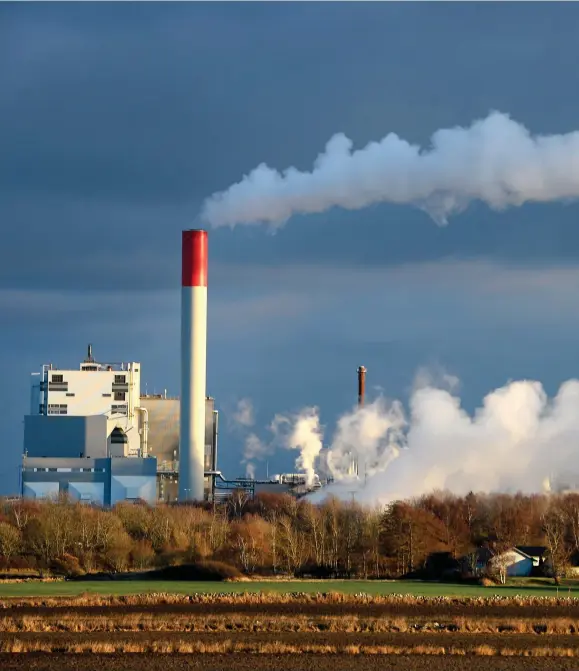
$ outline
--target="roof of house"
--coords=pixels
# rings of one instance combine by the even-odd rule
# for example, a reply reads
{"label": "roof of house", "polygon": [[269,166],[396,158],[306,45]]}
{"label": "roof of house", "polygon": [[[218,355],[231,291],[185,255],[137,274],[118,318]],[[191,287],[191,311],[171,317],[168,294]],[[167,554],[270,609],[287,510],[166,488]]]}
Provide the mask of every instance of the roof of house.
{"label": "roof of house", "polygon": [[477,564],[486,564],[494,554],[494,553],[490,548],[486,547],[477,547],[470,553],[462,558],[463,561],[466,561],[473,557],[475,558]]}
{"label": "roof of house", "polygon": [[516,545],[515,549],[525,555],[532,558],[541,557],[546,553],[547,549],[545,546],[536,546]]}

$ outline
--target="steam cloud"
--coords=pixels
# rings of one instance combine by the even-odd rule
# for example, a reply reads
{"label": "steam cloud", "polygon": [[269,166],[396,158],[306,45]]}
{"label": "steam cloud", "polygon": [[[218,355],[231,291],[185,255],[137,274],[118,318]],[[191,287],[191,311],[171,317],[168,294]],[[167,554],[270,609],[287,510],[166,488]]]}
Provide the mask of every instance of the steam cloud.
{"label": "steam cloud", "polygon": [[543,202],[573,199],[579,197],[579,131],[558,135],[532,136],[528,130],[505,114],[495,111],[466,128],[458,127],[438,130],[432,135],[430,148],[423,149],[391,133],[361,149],[353,150],[353,141],[341,133],[335,134],[315,161],[311,172],[302,172],[291,166],[281,173],[263,163],[225,191],[213,194],[203,205],[201,216],[205,222],[215,227],[262,223],[281,227],[292,215],[322,212],[335,206],[353,211],[380,202],[414,205],[424,210],[439,224],[446,224],[449,216],[461,212],[471,201],[480,200],[497,210],[531,201]]}
{"label": "steam cloud", "polygon": [[243,398],[238,401],[235,411],[231,415],[233,426],[243,434],[245,433],[243,455],[241,463],[245,465],[246,477],[251,478],[255,478],[256,474],[256,469],[255,460],[260,460],[271,453],[271,446],[261,440],[257,434],[253,432],[247,433],[255,425],[255,415],[252,401],[248,398]]}
{"label": "steam cloud", "polygon": [[322,432],[319,419],[318,409],[314,407],[304,409],[299,415],[292,418],[276,415],[270,428],[279,442],[288,449],[299,450],[300,454],[295,463],[297,469],[306,474],[306,481],[308,485],[312,485],[314,478],[316,461],[323,446],[322,441]]}
{"label": "steam cloud", "polygon": [[[357,501],[365,503],[384,503],[395,499],[412,497],[438,490],[447,490],[463,495],[471,491],[508,491],[539,492],[549,488],[553,477],[564,475],[573,484],[573,470],[579,474],[579,463],[576,455],[579,442],[579,380],[569,380],[562,385],[554,399],[549,399],[540,383],[533,381],[515,381],[488,394],[472,417],[461,406],[460,399],[451,391],[429,385],[416,389],[411,398],[408,418],[399,402],[389,403],[381,398],[366,406],[346,414],[339,420],[329,446],[328,466],[336,482],[311,496],[320,499],[332,494],[349,498],[354,490]],[[305,463],[309,463],[310,445],[318,445],[322,438],[318,415],[310,409],[295,418],[288,435],[299,435]],[[359,462],[359,475],[356,479],[346,473],[353,454]]]}
{"label": "steam cloud", "polygon": [[253,405],[250,399],[244,398],[238,401],[236,410],[233,414],[233,418],[234,422],[243,427],[250,427],[254,425],[254,414]]}

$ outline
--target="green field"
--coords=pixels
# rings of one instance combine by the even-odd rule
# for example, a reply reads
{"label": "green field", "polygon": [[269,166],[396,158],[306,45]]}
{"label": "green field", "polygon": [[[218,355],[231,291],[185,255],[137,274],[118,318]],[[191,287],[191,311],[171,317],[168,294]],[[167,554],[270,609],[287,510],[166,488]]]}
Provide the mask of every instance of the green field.
{"label": "green field", "polygon": [[33,581],[22,583],[0,583],[0,598],[34,596],[71,596],[89,593],[105,595],[125,595],[155,592],[160,593],[189,594],[195,593],[284,592],[323,592],[366,593],[375,595],[400,594],[431,596],[479,596],[489,597],[497,594],[503,596],[555,596],[579,598],[579,582],[575,581],[566,584],[558,589],[549,581],[519,579],[511,581],[507,586],[493,587],[436,583],[428,583],[416,581],[341,581],[337,580],[319,581],[274,581],[227,583],[215,582],[146,581],[66,582],[47,582]]}

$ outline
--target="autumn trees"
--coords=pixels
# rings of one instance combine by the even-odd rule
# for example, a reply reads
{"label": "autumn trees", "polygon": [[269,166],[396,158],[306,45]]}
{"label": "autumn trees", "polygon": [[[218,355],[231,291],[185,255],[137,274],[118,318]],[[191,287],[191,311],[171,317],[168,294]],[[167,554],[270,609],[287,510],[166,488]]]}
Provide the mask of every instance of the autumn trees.
{"label": "autumn trees", "polygon": [[371,578],[421,574],[432,556],[448,556],[456,560],[473,555],[479,548],[489,548],[496,555],[517,545],[545,545],[554,576],[564,575],[574,555],[579,557],[579,493],[556,496],[495,495],[469,494],[463,497],[437,492],[413,500],[396,501],[384,506],[370,507],[330,497],[318,505],[286,495],[235,496],[228,502],[214,506],[173,506],[124,503],[108,510],[62,500],[39,503],[27,501],[0,502],[0,564],[4,567],[29,567],[75,573],[81,572],[142,570],[178,564],[212,561],[230,564],[247,575],[277,574]]}

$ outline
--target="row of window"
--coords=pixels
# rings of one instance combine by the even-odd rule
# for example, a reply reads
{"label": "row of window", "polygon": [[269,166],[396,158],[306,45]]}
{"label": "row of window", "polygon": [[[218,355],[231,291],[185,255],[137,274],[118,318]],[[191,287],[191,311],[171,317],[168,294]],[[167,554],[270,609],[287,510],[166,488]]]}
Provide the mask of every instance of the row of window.
{"label": "row of window", "polygon": [[66,404],[48,404],[48,415],[64,415],[68,414],[68,409]]}
{"label": "row of window", "polygon": [[[114,400],[118,401],[122,401],[126,400],[126,391],[114,391]],[[68,387],[60,389],[53,389],[51,386],[51,391],[66,391],[66,396],[71,397],[75,396],[75,392],[67,392]],[[110,393],[103,393],[102,396],[105,397],[110,397],[113,395]]]}
{"label": "row of window", "polygon": [[[55,384],[68,384],[68,382],[65,382],[63,374],[53,374],[50,381]],[[115,373],[114,380],[114,384],[126,384],[126,375],[116,375]]]}
{"label": "row of window", "polygon": [[[125,401],[126,399],[126,392],[115,392],[114,395],[114,400],[117,401]],[[113,394],[107,393],[103,393],[102,397],[111,397],[112,395]]]}
{"label": "row of window", "polygon": [[[48,404],[47,415],[68,415],[68,406],[65,404]],[[128,408],[126,404],[111,404],[111,412],[113,413],[127,415],[128,413]],[[124,400],[122,399],[117,399],[115,396],[115,400]]]}

